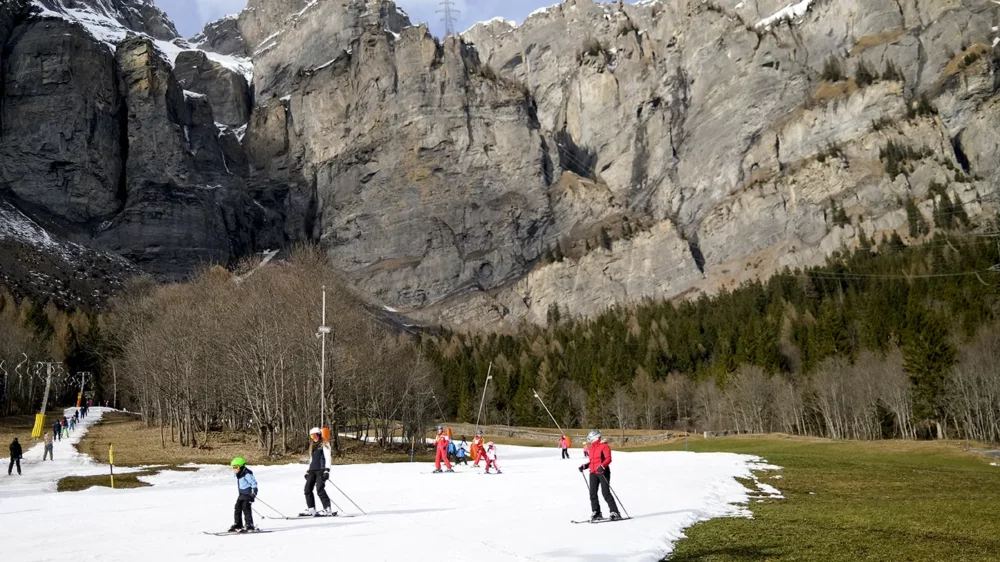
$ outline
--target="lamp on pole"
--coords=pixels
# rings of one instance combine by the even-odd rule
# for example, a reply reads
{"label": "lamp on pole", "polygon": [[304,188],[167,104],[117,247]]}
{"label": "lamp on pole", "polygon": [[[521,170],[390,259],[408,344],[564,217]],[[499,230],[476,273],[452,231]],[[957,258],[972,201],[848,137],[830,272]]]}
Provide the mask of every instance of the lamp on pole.
{"label": "lamp on pole", "polygon": [[326,320],[325,316],[326,308],[326,295],[325,284],[322,288],[322,301],[321,324],[318,329],[316,336],[321,339],[321,358],[320,367],[321,389],[321,411],[320,428],[325,427],[325,347],[326,335],[331,332],[330,327],[326,325]]}

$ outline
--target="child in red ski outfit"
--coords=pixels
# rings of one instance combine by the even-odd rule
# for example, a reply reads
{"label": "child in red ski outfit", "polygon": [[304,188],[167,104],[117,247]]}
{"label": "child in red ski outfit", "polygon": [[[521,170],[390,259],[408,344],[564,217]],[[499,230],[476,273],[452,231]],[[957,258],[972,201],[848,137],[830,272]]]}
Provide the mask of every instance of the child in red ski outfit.
{"label": "child in red ski outfit", "polygon": [[483,456],[483,431],[479,429],[471,445],[471,452],[474,462],[474,466],[478,467],[479,463]]}
{"label": "child in red ski outfit", "polygon": [[497,456],[496,447],[492,441],[486,444],[484,454],[486,461],[485,473],[489,473],[491,467],[496,469],[497,474],[502,474],[497,463]]}
{"label": "child in red ski outfit", "polygon": [[454,472],[451,464],[448,458],[447,452],[450,439],[442,426],[438,426],[437,429],[438,432],[434,444],[436,448],[435,465],[434,473],[439,473],[443,472],[441,468],[442,460],[448,469],[444,472]]}

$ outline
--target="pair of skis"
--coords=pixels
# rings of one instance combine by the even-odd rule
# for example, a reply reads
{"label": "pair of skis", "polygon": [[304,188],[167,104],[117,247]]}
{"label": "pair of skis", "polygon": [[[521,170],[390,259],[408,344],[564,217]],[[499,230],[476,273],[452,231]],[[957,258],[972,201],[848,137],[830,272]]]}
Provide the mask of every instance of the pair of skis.
{"label": "pair of skis", "polygon": [[[312,519],[336,517],[355,517],[358,515],[347,515],[339,516],[338,512],[334,512],[331,514],[302,515],[295,516],[271,517],[264,517],[270,519],[295,520]],[[235,531],[215,532],[203,531],[206,535],[219,536],[240,535],[245,534],[268,533],[273,531],[258,528],[252,531]]]}
{"label": "pair of skis", "polygon": [[261,529],[256,529],[252,531],[232,531],[216,532],[202,531],[207,535],[218,536],[241,535],[247,535],[265,533],[269,533],[273,531]]}
{"label": "pair of skis", "polygon": [[570,522],[574,524],[579,524],[588,523],[593,524],[613,522],[627,521],[633,518],[630,517],[623,517],[618,519],[602,518],[598,519],[578,520],[574,520]]}

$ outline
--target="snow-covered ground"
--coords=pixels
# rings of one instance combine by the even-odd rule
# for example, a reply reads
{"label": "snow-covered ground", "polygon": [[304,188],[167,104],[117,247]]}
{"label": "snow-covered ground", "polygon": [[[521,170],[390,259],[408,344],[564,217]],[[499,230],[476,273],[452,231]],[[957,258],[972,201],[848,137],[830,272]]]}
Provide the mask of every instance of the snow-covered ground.
{"label": "snow-covered ground", "polygon": [[[261,502],[254,503],[257,524],[273,533],[215,537],[201,531],[222,531],[230,526],[237,488],[229,467],[205,466],[196,472],[168,472],[146,478],[154,487],[126,490],[96,488],[74,493],[53,493],[55,478],[71,473],[105,473],[107,468],[66,452],[65,439],[55,462],[41,468],[33,464],[22,478],[0,476],[0,526],[4,531],[4,559],[63,562],[203,559],[216,561],[299,560],[330,556],[340,560],[444,560],[469,557],[480,562],[525,560],[656,561],[666,555],[688,526],[713,517],[746,515],[750,492],[733,477],[753,477],[751,470],[773,469],[754,457],[733,454],[659,453],[614,453],[612,484],[633,520],[619,523],[573,525],[570,520],[588,518],[590,509],[586,484],[576,467],[583,462],[581,450],[575,448],[572,460],[561,460],[559,449],[498,446],[503,475],[482,475],[480,469],[459,467],[457,474],[432,474],[430,463],[334,466],[331,480],[369,513],[363,517],[298,520],[265,519],[260,516],[275,513]],[[303,509],[304,465],[252,467],[260,484],[260,499],[289,516]],[[359,512],[332,486],[327,488],[345,515]],[[34,447],[24,457],[34,459]]]}

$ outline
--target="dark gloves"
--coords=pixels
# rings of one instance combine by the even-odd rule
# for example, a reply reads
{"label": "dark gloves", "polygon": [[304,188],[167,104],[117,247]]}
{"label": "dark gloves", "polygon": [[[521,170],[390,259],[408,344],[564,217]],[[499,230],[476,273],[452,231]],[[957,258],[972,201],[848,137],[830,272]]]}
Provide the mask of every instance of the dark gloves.
{"label": "dark gloves", "polygon": [[304,475],[304,479],[308,480],[309,476],[309,474],[307,471]]}
{"label": "dark gloves", "polygon": [[597,470],[598,475],[599,474],[603,474],[605,470],[605,467],[603,466],[599,466]]}
{"label": "dark gloves", "polygon": [[584,464],[579,467],[579,471],[582,472],[583,472],[588,468],[588,464]]}
{"label": "dark gloves", "polygon": [[323,472],[323,477],[324,481],[330,480],[329,479],[330,471],[329,469],[325,469]]}

